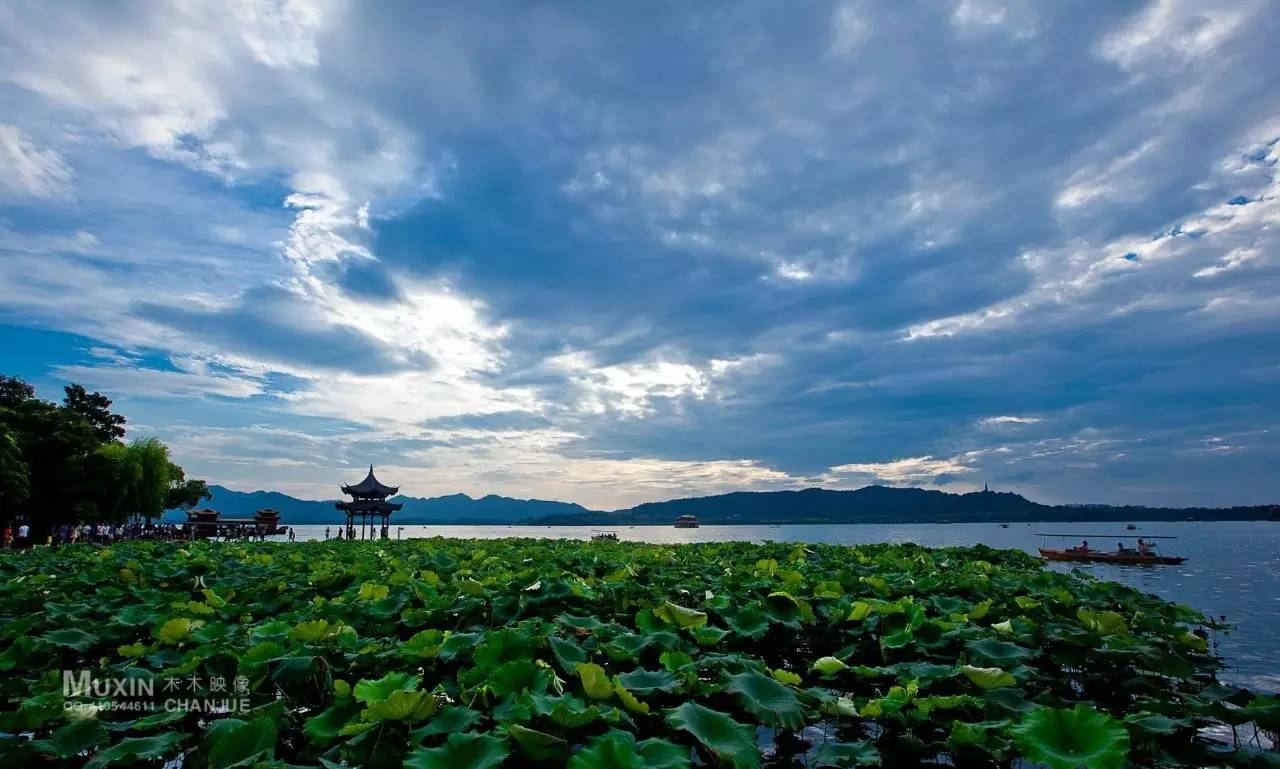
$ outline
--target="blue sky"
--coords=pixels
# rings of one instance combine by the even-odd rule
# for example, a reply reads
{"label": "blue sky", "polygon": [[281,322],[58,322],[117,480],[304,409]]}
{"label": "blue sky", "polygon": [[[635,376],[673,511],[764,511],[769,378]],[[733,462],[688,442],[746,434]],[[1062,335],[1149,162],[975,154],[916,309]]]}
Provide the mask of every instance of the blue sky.
{"label": "blue sky", "polygon": [[724,490],[901,484],[965,491],[989,484],[1045,501],[1228,505],[1280,501],[1280,87],[1280,17],[1267,2],[899,2],[682,4],[436,4],[150,0],[130,3],[4,3],[0,21],[0,369],[26,377],[51,397],[70,379],[113,396],[135,434],[162,437],[191,474],[238,489],[269,488],[320,499],[376,462],[384,479],[420,496],[462,491],[572,500],[600,508]]}

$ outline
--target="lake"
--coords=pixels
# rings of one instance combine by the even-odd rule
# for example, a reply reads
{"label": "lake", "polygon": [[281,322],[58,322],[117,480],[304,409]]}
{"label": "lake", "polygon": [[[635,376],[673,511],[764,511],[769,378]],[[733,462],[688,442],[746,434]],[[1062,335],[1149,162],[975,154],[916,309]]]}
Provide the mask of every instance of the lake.
{"label": "lake", "polygon": [[[860,544],[879,542],[911,542],[930,547],[984,544],[992,547],[1019,549],[1034,554],[1042,541],[1037,532],[1088,534],[1094,548],[1109,549],[1124,535],[1171,535],[1177,540],[1159,540],[1161,552],[1187,556],[1188,560],[1180,566],[1120,566],[1104,564],[1051,564],[1047,567],[1063,571],[1075,568],[1099,578],[1117,581],[1216,616],[1225,616],[1235,629],[1220,640],[1220,649],[1229,664],[1222,678],[1253,689],[1280,691],[1280,522],[1146,522],[1133,532],[1125,532],[1123,526],[1093,523],[1056,523],[1012,524],[1007,530],[996,524],[938,524],[709,526],[681,530],[668,526],[637,526],[612,529],[623,540],[670,544],[728,540]],[[393,525],[391,535],[406,538],[438,536],[460,538],[533,537],[587,539],[598,529],[583,527],[460,525]],[[299,539],[324,539],[324,525],[301,525],[294,527]],[[1057,540],[1058,547],[1073,540]]]}

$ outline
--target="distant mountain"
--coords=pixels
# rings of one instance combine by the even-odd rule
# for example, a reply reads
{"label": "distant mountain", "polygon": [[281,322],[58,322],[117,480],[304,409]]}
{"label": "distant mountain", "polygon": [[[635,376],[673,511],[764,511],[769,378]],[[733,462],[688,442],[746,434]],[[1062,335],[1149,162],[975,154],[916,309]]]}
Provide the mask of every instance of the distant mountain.
{"label": "distant mountain", "polygon": [[[474,499],[463,493],[431,498],[396,496],[390,500],[404,504],[402,510],[393,517],[396,522],[402,524],[418,524],[515,523],[549,516],[590,514],[590,510],[578,504],[538,500],[523,500],[493,495]],[[210,487],[213,497],[200,505],[220,511],[225,517],[249,517],[261,508],[272,508],[279,511],[284,524],[332,524],[345,521],[345,516],[333,506],[336,500],[315,501],[298,499],[278,492],[260,491],[242,492],[215,485]],[[171,511],[166,515],[169,520],[184,520],[182,513]]]}
{"label": "distant mountain", "polygon": [[[512,524],[609,526],[670,523],[683,514],[696,515],[703,524],[881,523],[950,522],[1113,521],[1118,522],[1164,520],[1264,520],[1277,516],[1275,506],[1220,508],[1162,508],[1098,505],[1043,506],[1015,493],[985,491],[960,494],[914,488],[869,486],[854,490],[807,489],[796,491],[740,492],[643,504],[610,512],[590,510],[578,504],[488,495],[480,498],[459,494],[428,498],[401,496],[391,498],[405,506],[393,519],[399,524]],[[308,501],[269,491],[242,492],[212,485],[213,499],[204,504],[230,517],[246,517],[266,506],[280,511],[284,524],[333,524],[345,520],[332,501]],[[182,514],[170,511],[170,520],[182,520]]]}
{"label": "distant mountain", "polygon": [[692,514],[705,524],[886,523],[1030,522],[1035,521],[1096,521],[1179,520],[1190,517],[1200,520],[1257,520],[1271,518],[1274,508],[1267,506],[1227,508],[1158,508],[1098,505],[1051,506],[1033,502],[1016,493],[984,491],[959,494],[930,490],[872,485],[855,490],[806,489],[797,491],[741,492],[644,504],[620,511],[574,516],[557,516],[536,521],[541,524],[611,525],[673,522],[679,515]]}
{"label": "distant mountain", "polygon": [[1032,502],[1015,493],[977,492],[962,495],[933,490],[879,486],[868,486],[855,490],[833,490],[813,488],[796,491],[740,492],[643,504],[628,509],[575,517],[545,518],[538,523],[603,525],[612,524],[670,523],[681,514],[693,514],[706,524],[869,523],[1011,520],[1048,520],[1053,508]]}

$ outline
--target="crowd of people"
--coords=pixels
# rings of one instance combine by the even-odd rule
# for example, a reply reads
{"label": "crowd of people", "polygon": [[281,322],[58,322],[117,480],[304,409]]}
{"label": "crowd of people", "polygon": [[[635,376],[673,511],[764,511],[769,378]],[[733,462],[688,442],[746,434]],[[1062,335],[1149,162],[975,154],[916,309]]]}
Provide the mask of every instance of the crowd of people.
{"label": "crowd of people", "polygon": [[4,525],[2,543],[4,549],[21,549],[39,545],[51,546],[80,543],[109,544],[120,539],[149,539],[172,540],[187,539],[189,535],[181,526],[168,523],[131,522],[121,525],[97,523],[62,524],[44,535],[40,542],[33,536],[30,525],[25,523],[8,523]]}

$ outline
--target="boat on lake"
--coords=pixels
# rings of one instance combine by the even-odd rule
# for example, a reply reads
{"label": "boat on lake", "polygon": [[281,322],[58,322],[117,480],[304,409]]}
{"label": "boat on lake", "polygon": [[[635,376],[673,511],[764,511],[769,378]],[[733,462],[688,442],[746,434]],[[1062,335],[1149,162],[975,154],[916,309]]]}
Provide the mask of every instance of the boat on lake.
{"label": "boat on lake", "polygon": [[1041,557],[1048,561],[1108,563],[1124,565],[1178,565],[1185,561],[1187,557],[1160,554],[1155,551],[1156,543],[1149,541],[1156,539],[1177,539],[1171,536],[1153,536],[1137,537],[1137,548],[1130,548],[1118,543],[1116,550],[1102,550],[1089,547],[1088,540],[1105,541],[1112,539],[1134,539],[1126,535],[1119,536],[1105,534],[1039,533],[1041,537],[1075,538],[1083,540],[1079,546],[1060,548],[1051,548],[1043,545],[1038,548]]}
{"label": "boat on lake", "polygon": [[1126,529],[1131,531],[1133,530],[1137,530],[1138,527],[1135,524],[1131,523],[1126,526]]}
{"label": "boat on lake", "polygon": [[600,542],[615,542],[619,540],[618,534],[614,531],[594,531],[590,537],[591,541]]}
{"label": "boat on lake", "polygon": [[1183,563],[1187,558],[1180,556],[1169,556],[1152,553],[1144,554],[1131,550],[1119,551],[1078,550],[1074,548],[1062,549],[1055,549],[1040,547],[1038,552],[1045,560],[1052,561],[1090,562],[1111,563],[1127,565],[1175,565]]}
{"label": "boat on lake", "polygon": [[674,528],[698,528],[700,524],[697,517],[689,514],[678,516],[674,524]]}

